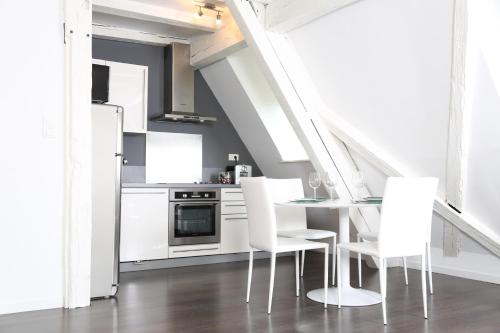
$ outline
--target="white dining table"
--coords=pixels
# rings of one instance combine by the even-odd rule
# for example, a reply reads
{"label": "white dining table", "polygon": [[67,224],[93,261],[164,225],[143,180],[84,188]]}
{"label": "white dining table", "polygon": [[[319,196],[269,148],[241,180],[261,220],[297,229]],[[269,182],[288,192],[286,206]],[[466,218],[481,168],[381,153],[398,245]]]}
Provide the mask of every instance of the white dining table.
{"label": "white dining table", "polygon": [[[353,288],[350,283],[350,255],[344,254],[341,258],[341,262],[337,264],[341,271],[341,285],[328,288],[328,304],[338,304],[338,288],[341,288],[342,296],[342,306],[365,306],[377,304],[381,302],[381,297],[380,293],[361,288]],[[339,216],[339,228],[338,243],[344,243],[350,242],[350,229],[349,210],[353,209],[371,207],[375,208],[381,205],[379,202],[354,202],[350,200],[340,199],[328,200],[318,202],[289,202],[275,203],[276,206],[285,207],[302,207],[306,208],[338,210]],[[311,291],[307,293],[307,297],[318,302],[324,302],[324,289],[320,288]]]}

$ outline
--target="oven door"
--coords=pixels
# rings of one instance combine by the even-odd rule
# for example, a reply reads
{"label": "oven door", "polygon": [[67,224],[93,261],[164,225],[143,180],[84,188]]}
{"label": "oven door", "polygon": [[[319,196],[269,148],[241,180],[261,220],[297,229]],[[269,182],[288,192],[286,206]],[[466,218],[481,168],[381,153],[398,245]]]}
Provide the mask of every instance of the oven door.
{"label": "oven door", "polygon": [[195,244],[220,243],[220,206],[219,202],[201,201],[199,202],[171,202],[169,216],[169,245],[188,245]]}

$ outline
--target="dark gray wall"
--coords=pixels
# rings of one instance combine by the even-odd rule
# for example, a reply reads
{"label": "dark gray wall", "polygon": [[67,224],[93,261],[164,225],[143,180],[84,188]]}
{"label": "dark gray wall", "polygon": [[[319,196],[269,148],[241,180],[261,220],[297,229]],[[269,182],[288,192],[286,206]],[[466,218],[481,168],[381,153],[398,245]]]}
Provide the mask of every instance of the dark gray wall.
{"label": "dark gray wall", "polygon": [[[254,167],[254,175],[262,175],[256,164],[199,71],[195,71],[195,112],[204,115],[217,117],[217,122],[210,124],[169,123],[157,123],[148,121],[148,131],[203,134],[203,177],[206,181],[229,163],[226,157],[228,153],[240,153],[240,162],[250,164]],[[164,51],[163,47],[93,38],[92,49],[92,58],[148,66],[148,117],[163,112],[163,90],[169,88],[164,85],[164,67],[163,63]],[[145,135],[137,134],[124,134],[124,153],[131,167],[142,175],[127,177],[131,173],[124,170],[124,182],[131,180],[126,178],[134,178],[133,181],[139,181],[143,174],[139,167],[143,167],[145,163]]]}

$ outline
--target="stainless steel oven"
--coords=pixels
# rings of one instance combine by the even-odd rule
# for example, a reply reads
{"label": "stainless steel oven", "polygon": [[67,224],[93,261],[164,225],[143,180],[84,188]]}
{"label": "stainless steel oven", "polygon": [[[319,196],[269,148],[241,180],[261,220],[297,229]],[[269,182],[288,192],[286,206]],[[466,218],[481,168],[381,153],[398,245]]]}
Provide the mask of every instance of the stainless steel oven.
{"label": "stainless steel oven", "polygon": [[169,226],[169,246],[215,243],[220,243],[220,190],[207,188],[191,189],[170,189]]}

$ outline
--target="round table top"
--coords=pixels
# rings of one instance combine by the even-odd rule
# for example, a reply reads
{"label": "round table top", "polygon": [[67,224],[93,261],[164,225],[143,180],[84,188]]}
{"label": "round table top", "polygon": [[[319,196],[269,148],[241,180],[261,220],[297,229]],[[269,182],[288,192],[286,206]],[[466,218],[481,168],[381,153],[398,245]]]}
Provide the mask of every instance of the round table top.
{"label": "round table top", "polygon": [[381,201],[368,202],[364,201],[358,202],[346,199],[336,199],[332,200],[328,199],[327,200],[315,202],[293,202],[295,201],[279,202],[275,203],[275,206],[290,207],[320,208],[336,209],[341,208],[356,208],[377,207],[381,205]]}

